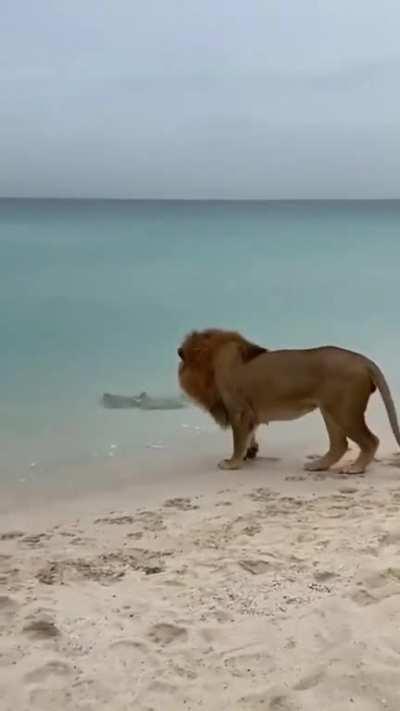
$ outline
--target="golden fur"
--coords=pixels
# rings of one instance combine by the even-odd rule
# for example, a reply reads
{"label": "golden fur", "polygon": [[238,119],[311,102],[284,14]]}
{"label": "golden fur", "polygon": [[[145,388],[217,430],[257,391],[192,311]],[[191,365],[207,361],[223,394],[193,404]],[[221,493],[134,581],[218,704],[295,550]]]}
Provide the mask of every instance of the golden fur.
{"label": "golden fur", "polygon": [[178,350],[180,361],[178,378],[183,391],[199,405],[209,412],[220,426],[233,428],[233,453],[231,458],[220,462],[219,467],[227,469],[238,469],[246,458],[256,457],[258,447],[254,434],[258,425],[272,421],[295,419],[319,407],[327,428],[330,446],[328,452],[319,459],[305,465],[308,470],[324,470],[339,461],[347,449],[347,437],[360,446],[360,454],[354,463],[347,469],[348,473],[362,473],[374,456],[380,440],[366,426],[364,417],[370,394],[378,388],[384,402],[394,436],[400,446],[400,432],[396,412],[389,388],[382,372],[377,365],[363,355],[331,346],[302,350],[285,350],[271,351],[248,341],[237,332],[211,329],[189,334]]}

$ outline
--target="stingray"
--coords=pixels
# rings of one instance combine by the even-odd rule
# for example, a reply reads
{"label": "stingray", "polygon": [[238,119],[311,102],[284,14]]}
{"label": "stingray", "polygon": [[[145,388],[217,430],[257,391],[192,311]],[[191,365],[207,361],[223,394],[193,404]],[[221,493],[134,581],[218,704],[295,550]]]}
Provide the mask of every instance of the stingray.
{"label": "stingray", "polygon": [[154,410],[172,410],[181,409],[187,406],[187,402],[184,397],[166,398],[154,398],[150,396],[144,391],[138,395],[129,396],[104,393],[102,397],[102,403],[106,408],[113,409],[131,409]]}

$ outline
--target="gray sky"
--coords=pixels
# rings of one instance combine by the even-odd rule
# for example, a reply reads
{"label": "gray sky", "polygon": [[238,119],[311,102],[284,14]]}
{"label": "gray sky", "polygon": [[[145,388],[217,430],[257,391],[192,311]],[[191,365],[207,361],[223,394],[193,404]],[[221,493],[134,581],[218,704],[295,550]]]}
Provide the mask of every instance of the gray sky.
{"label": "gray sky", "polygon": [[271,198],[399,197],[400,179],[400,0],[0,0],[0,196]]}

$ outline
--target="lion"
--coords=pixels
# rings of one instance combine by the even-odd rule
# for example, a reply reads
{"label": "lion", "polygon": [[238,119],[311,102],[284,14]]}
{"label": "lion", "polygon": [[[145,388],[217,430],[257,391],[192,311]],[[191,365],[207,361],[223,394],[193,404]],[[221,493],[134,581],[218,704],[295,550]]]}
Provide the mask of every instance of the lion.
{"label": "lion", "polygon": [[323,456],[304,465],[311,472],[327,470],[339,461],[347,451],[349,438],[358,445],[360,452],[356,460],[341,471],[350,474],[362,474],[373,459],[379,444],[379,438],[366,426],[365,413],[370,395],[378,389],[383,400],[395,439],[400,446],[400,431],[395,407],[388,384],[380,368],[371,360],[360,354],[334,346],[325,346],[307,349],[270,350],[252,343],[235,331],[210,329],[189,333],[177,351],[180,359],[178,377],[181,388],[193,401],[207,411],[222,428],[231,428],[233,436],[233,456],[218,463],[221,469],[235,470],[241,468],[244,460],[255,458],[258,452],[258,444],[255,437],[257,426],[275,421],[292,420],[319,409],[325,423],[329,439],[329,449]]}

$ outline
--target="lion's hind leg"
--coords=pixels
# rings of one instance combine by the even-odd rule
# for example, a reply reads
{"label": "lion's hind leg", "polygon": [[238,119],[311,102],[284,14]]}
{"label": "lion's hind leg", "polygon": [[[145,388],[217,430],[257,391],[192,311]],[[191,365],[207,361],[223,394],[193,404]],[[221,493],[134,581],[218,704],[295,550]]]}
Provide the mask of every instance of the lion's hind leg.
{"label": "lion's hind leg", "polygon": [[347,440],[345,432],[341,426],[337,424],[335,420],[326,410],[321,408],[321,412],[328,432],[329,440],[329,450],[321,457],[305,464],[305,469],[309,471],[323,471],[328,469],[339,461],[343,456],[347,450],[348,446]]}
{"label": "lion's hind leg", "polygon": [[343,472],[349,474],[359,474],[364,473],[367,467],[374,458],[377,449],[379,445],[379,439],[371,431],[367,426],[365,422],[364,415],[360,420],[355,423],[353,422],[347,429],[347,434],[360,448],[360,453],[355,461],[343,469]]}
{"label": "lion's hind leg", "polygon": [[336,401],[334,409],[330,411],[336,422],[342,429],[348,438],[355,442],[360,447],[360,453],[356,460],[351,464],[343,468],[342,471],[349,474],[360,474],[364,472],[369,464],[373,459],[379,444],[379,440],[371,431],[366,424],[365,419],[365,413],[371,392],[370,385],[370,381],[357,382],[357,389],[348,390]]}

